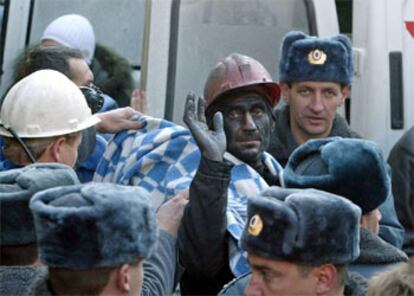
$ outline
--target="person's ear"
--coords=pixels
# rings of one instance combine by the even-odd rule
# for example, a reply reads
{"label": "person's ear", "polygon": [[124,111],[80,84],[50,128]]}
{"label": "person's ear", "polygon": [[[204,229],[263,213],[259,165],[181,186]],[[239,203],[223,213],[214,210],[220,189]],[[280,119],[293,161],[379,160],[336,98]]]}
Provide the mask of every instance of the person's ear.
{"label": "person's ear", "polygon": [[337,280],[337,275],[338,277],[337,271],[335,266],[331,264],[325,264],[321,266],[314,269],[313,272],[315,272],[316,280],[317,280],[316,285],[316,291],[317,295],[324,295],[334,290]]}
{"label": "person's ear", "polygon": [[42,154],[41,158],[45,156],[46,153],[47,155],[47,161],[50,162],[56,162],[60,163],[62,159],[62,147],[65,142],[66,142],[66,138],[64,137],[59,137],[51,143],[49,145],[46,149],[44,153]]}
{"label": "person's ear", "polygon": [[280,82],[279,85],[281,91],[281,95],[284,100],[285,100],[286,104],[289,104],[289,85],[285,82]]}
{"label": "person's ear", "polygon": [[342,105],[346,99],[347,98],[349,97],[351,90],[351,86],[349,85],[342,87],[341,92],[341,96],[340,105]]}
{"label": "person's ear", "polygon": [[116,269],[116,284],[119,290],[126,293],[130,292],[131,288],[129,274],[129,268],[130,268],[129,264],[124,264],[122,265]]}

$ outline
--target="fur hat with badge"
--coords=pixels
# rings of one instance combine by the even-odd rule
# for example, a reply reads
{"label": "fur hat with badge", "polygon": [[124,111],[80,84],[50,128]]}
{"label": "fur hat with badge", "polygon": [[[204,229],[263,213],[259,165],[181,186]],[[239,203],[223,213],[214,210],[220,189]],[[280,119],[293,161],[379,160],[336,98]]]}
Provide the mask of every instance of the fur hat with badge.
{"label": "fur hat with badge", "polygon": [[33,195],[37,192],[58,186],[80,184],[77,176],[73,169],[67,165],[55,163],[35,163],[22,168],[14,169],[0,172],[0,212],[1,228],[0,245],[5,246],[13,246],[29,244],[36,242],[36,238],[33,218],[29,206],[29,202]]}
{"label": "fur hat with badge", "polygon": [[149,203],[149,194],[141,188],[107,183],[90,183],[82,185],[64,186],[44,191],[35,195],[31,201],[30,205],[34,218],[39,245],[40,257],[43,263],[51,267],[75,269],[84,269],[106,267],[114,267],[126,263],[134,262],[139,259],[148,257],[156,240],[156,227],[155,214]]}
{"label": "fur hat with badge", "polygon": [[348,264],[359,256],[359,223],[361,211],[358,207],[346,199],[336,195],[312,189],[286,189],[278,187],[271,187],[258,196],[248,199],[248,219],[240,241],[241,248],[250,253],[273,260],[281,260],[313,265],[326,264]]}
{"label": "fur hat with badge", "polygon": [[350,39],[344,35],[339,35],[331,37],[321,37],[309,36],[302,32],[297,31],[293,31],[286,34],[283,40],[279,68],[279,80],[285,82],[308,81],[323,81],[338,82],[345,85],[351,84],[353,75],[352,52],[352,45]]}
{"label": "fur hat with badge", "polygon": [[321,139],[313,139],[298,147],[291,155],[281,177],[283,186],[289,188],[314,188],[336,194],[340,195],[350,200],[361,208],[363,215],[377,208],[383,203],[390,193],[391,187],[391,181],[387,165],[384,159],[380,148],[376,143],[368,140],[336,137]]}

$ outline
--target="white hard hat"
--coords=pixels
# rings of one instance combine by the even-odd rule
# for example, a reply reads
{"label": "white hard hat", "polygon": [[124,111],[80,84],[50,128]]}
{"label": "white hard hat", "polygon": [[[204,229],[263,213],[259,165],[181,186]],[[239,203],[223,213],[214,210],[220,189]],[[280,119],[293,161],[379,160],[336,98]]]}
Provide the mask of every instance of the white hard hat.
{"label": "white hard hat", "polygon": [[88,19],[81,15],[75,14],[66,14],[68,15],[63,15],[52,21],[47,27],[43,33],[41,40],[52,40],[62,45],[80,50],[84,56],[88,64],[91,64],[94,55],[95,47],[95,36],[93,28]]}
{"label": "white hard hat", "polygon": [[[87,104],[86,100],[79,88],[62,73],[52,70],[41,70],[35,72],[21,80],[12,87],[4,99],[0,112],[0,122],[4,127],[12,129],[20,138],[34,138],[49,137],[67,134],[83,130],[98,123],[100,119],[92,115],[91,111]],[[5,129],[0,127],[0,135],[11,137],[13,136]]]}

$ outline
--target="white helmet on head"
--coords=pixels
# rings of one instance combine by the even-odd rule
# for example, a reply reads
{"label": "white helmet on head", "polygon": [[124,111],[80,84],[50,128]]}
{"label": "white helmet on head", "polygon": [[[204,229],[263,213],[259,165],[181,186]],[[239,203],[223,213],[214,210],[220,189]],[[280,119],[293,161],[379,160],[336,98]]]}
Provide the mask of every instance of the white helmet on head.
{"label": "white helmet on head", "polygon": [[12,87],[4,99],[0,112],[0,122],[5,128],[0,128],[0,135],[8,137],[13,137],[6,129],[10,128],[21,138],[36,138],[49,137],[63,135],[83,130],[98,123],[100,119],[92,115],[91,111],[87,104],[86,100],[79,88],[62,73],[52,70],[41,70],[35,72],[21,80]]}

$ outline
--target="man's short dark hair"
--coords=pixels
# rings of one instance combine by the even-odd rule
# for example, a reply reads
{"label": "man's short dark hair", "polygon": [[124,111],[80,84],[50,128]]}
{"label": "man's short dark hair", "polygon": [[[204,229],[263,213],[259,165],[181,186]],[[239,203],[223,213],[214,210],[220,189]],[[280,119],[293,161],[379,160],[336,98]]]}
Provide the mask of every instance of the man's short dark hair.
{"label": "man's short dark hair", "polygon": [[[337,285],[340,286],[344,286],[347,278],[347,265],[345,264],[333,264],[336,269],[337,273]],[[295,262],[296,265],[297,263],[297,267],[299,272],[302,277],[307,277],[312,270],[314,268],[320,265],[308,264],[307,264]]]}
{"label": "man's short dark hair", "polygon": [[37,243],[29,243],[31,244],[21,245],[5,246],[0,245],[0,265],[5,266],[16,266],[31,265],[35,263],[38,257],[37,248]]}
{"label": "man's short dark hair", "polygon": [[[83,269],[79,270],[64,268],[49,267],[49,281],[54,292],[58,295],[99,295],[105,287],[109,281],[111,272],[118,267],[106,267]],[[138,265],[142,259],[141,259],[128,263],[132,266],[138,266]]]}
{"label": "man's short dark hair", "polygon": [[70,79],[72,79],[70,66],[68,60],[71,58],[80,59],[84,59],[81,51],[63,46],[47,46],[37,45],[28,49],[23,53],[24,57],[17,63],[15,71],[15,82],[16,82],[36,71],[46,69],[51,69],[62,73]]}

